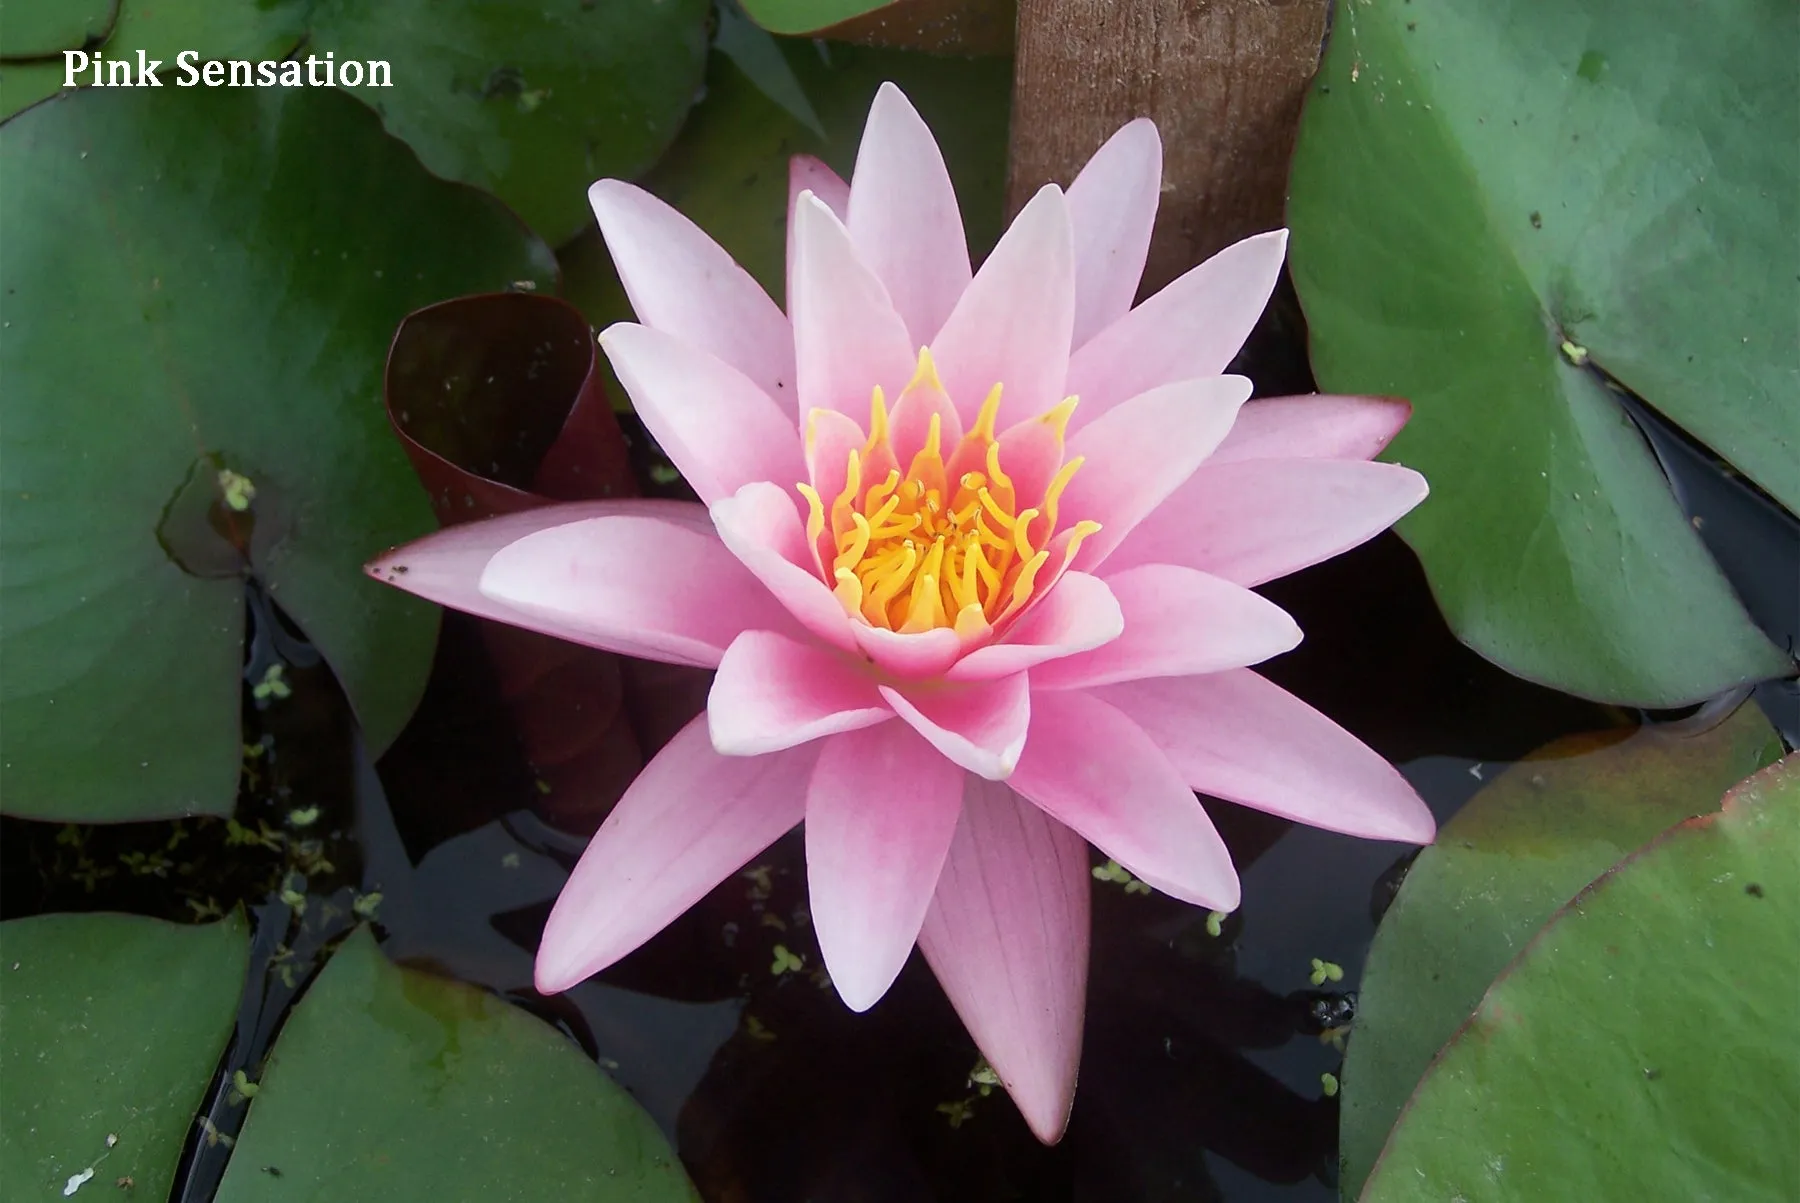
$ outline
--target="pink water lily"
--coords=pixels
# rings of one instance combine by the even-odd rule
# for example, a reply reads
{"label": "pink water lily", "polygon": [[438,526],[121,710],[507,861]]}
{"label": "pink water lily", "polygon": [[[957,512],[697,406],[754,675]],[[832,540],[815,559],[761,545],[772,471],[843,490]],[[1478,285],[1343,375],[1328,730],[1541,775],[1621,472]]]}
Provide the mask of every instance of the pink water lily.
{"label": "pink water lily", "polygon": [[1299,643],[1295,621],[1251,587],[1347,550],[1386,528],[1427,495],[1416,472],[1370,461],[1408,416],[1403,402],[1324,395],[1248,401],[1250,381],[1222,373],[1263,309],[1283,262],[1285,231],[1240,241],[1133,308],[1158,200],[1162,144],[1146,119],[1120,129],[1067,190],[1042,188],[974,272],[952,185],[930,130],[893,85],[876,96],[850,185],[812,158],[792,163],[787,314],[702,231],[648,193],[614,180],[594,184],[590,199],[640,324],[613,325],[600,340],[639,414],[703,503],[629,501],[558,505],[447,530],[371,563],[376,577],[455,608],[626,654],[718,669],[705,711],[647,766],[596,835],[553,909],[536,962],[539,989],[559,992],[618,961],[803,819],[812,917],[830,979],[852,1009],[874,1005],[917,943],[979,1046],[1041,1140],[1058,1140],[1068,1120],[1079,1059],[1089,935],[1089,842],[1154,888],[1202,908],[1235,909],[1239,880],[1195,790],[1331,830],[1380,839],[1428,843],[1435,829],[1426,806],[1391,766],[1325,716],[1247,668]]}

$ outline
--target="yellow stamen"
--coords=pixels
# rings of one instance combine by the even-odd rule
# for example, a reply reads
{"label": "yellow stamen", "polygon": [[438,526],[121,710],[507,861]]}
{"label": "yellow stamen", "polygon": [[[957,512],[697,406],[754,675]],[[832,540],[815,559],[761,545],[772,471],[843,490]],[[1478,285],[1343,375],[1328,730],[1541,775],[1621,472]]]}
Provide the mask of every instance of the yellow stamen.
{"label": "yellow stamen", "polygon": [[805,482],[800,482],[797,486],[798,490],[808,502],[809,509],[806,527],[808,543],[816,547],[819,536],[823,533],[825,521],[823,502],[813,486]]}
{"label": "yellow stamen", "polygon": [[[1059,465],[1041,498],[1018,498],[1015,482],[1003,469],[1004,452],[996,432],[1002,389],[996,384],[986,397],[972,427],[946,459],[943,412],[931,413],[924,443],[902,469],[895,460],[887,399],[881,388],[872,389],[868,441],[847,451],[843,489],[827,501],[809,483],[799,486],[807,505],[806,529],[813,545],[831,558],[822,565],[845,611],[872,625],[908,634],[950,627],[966,640],[984,638],[993,624],[1007,622],[1035,599],[1058,531],[1060,499],[1082,462],[1077,457]],[[944,389],[928,350],[923,350],[908,389]],[[1076,402],[1072,397],[1038,417],[1061,443]],[[1078,522],[1062,539],[1063,570],[1095,524]],[[816,416],[806,424],[809,459],[818,442]]]}
{"label": "yellow stamen", "polygon": [[854,526],[840,545],[840,551],[834,562],[835,570],[851,569],[861,561],[871,539],[871,525],[869,519],[858,512],[851,515]]}
{"label": "yellow stamen", "polygon": [[1077,456],[1063,464],[1046,489],[1042,509],[1051,530],[1055,530],[1060,498],[1072,478],[1084,462],[1084,457]]}
{"label": "yellow stamen", "polygon": [[1064,440],[1068,423],[1078,403],[1078,397],[1070,396],[1037,419],[1041,423],[1051,426],[1059,443]]}

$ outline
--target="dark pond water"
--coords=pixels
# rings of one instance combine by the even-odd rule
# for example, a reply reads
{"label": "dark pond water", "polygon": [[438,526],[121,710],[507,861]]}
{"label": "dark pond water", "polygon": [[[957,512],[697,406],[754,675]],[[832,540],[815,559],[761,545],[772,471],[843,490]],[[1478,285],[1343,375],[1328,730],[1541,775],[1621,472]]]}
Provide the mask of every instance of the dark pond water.
{"label": "dark pond water", "polygon": [[[600,816],[565,813],[525,758],[474,620],[447,618],[431,689],[410,730],[378,766],[369,763],[330,673],[255,591],[248,683],[278,658],[288,664],[293,694],[273,705],[246,689],[246,770],[237,819],[80,830],[6,820],[0,902],[7,919],[48,910],[124,909],[190,919],[246,902],[256,920],[251,982],[221,1080],[259,1061],[327,946],[354,925],[353,891],[382,895],[374,916],[390,957],[487,987],[560,1026],[634,1094],[669,1134],[709,1203],[791,1203],[798,1200],[1307,1201],[1334,1200],[1337,1106],[1321,1079],[1335,1070],[1373,926],[1407,865],[1408,849],[1321,833],[1222,803],[1209,804],[1244,873],[1244,904],[1215,938],[1196,909],[1096,881],[1088,1031],[1073,1123],[1060,1147],[1039,1147],[1002,1094],[970,1085],[978,1054],[918,957],[871,1013],[853,1016],[811,969],[820,959],[808,925],[800,838],[791,834],[623,964],[564,996],[544,999],[530,989],[532,949],[555,894],[584,841],[550,823],[591,827]],[[1308,632],[1304,645],[1266,670],[1396,761],[1444,820],[1507,763],[1562,734],[1680,716],[1642,716],[1584,702],[1514,679],[1460,646],[1445,628],[1413,555],[1393,535],[1266,589]],[[1760,622],[1792,649],[1799,603],[1800,528],[1636,407],[1683,499]],[[1284,291],[1240,364],[1266,394],[1309,390],[1297,307]],[[637,687],[662,699],[655,716],[634,715],[633,739],[648,755],[702,695],[705,678],[652,666],[630,666]],[[197,1135],[177,1199],[210,1199],[227,1153]],[[1791,683],[1764,688],[1758,699],[1793,744],[1800,704]],[[1343,980],[1321,990],[1308,981],[1314,957],[1343,966]],[[221,1132],[242,1121],[219,1090],[210,1116]],[[777,944],[804,958],[805,969],[775,973]],[[317,808],[297,841],[266,836]]]}

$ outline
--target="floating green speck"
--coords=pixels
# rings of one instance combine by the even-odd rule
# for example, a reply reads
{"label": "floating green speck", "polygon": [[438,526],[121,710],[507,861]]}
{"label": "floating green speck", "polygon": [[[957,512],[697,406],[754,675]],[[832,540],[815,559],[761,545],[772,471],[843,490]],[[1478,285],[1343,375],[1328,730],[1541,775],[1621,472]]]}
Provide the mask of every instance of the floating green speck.
{"label": "floating green speck", "polygon": [[219,470],[217,478],[224,502],[232,511],[243,512],[249,509],[256,496],[257,490],[251,479],[227,468]]}
{"label": "floating green speck", "polygon": [[249,1080],[244,1070],[240,1068],[233,1073],[229,1103],[234,1106],[255,1096],[259,1089],[259,1085]]}
{"label": "floating green speck", "polygon": [[267,668],[261,680],[252,689],[253,696],[256,700],[277,699],[284,699],[291,696],[292,688],[285,680],[285,666],[280,663],[273,663]]}

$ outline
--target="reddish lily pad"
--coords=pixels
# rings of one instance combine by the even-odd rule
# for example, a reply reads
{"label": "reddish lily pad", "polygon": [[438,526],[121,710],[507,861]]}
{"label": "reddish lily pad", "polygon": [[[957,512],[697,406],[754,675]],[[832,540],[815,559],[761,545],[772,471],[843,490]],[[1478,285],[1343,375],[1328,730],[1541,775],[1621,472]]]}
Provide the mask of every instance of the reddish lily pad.
{"label": "reddish lily pad", "polygon": [[563,300],[523,293],[501,293],[448,300],[410,315],[397,332],[386,367],[385,392],[389,419],[432,498],[440,523],[445,525],[529,508],[551,502],[635,495],[628,451],[597,374],[595,342],[585,317]]}
{"label": "reddish lily pad", "polygon": [[[625,443],[600,382],[593,334],[579,311],[555,298],[516,293],[464,298],[428,308],[407,318],[396,337],[386,372],[388,414],[444,526],[559,502],[630,496],[636,492]],[[645,761],[631,720],[644,699],[631,696],[623,657],[483,620],[480,635],[543,795],[539,811],[566,829],[590,831],[597,827]]]}
{"label": "reddish lily pad", "polygon": [[1342,6],[1302,124],[1290,182],[1291,263],[1322,388],[1407,396],[1416,412],[1387,453],[1430,478],[1434,496],[1400,523],[1458,637],[1515,674],[1585,697],[1670,708],[1793,671],[1793,662],[1757,631],[1678,506],[1654,458],[1606,380],[1616,380],[1729,461],[1792,511],[1800,507],[1800,437],[1792,409],[1800,368],[1792,324],[1800,294],[1789,251],[1800,215],[1800,158],[1769,152],[1791,133],[1793,64],[1800,51],[1800,9],[1778,0],[1734,0],[1710,6],[1657,6],[1618,0],[1556,5],[1534,0],[1363,0]]}
{"label": "reddish lily pad", "polygon": [[1355,1199],[1407,1098],[1432,1058],[1472,1013],[1491,982],[1565,900],[1622,857],[1677,821],[1712,811],[1725,788],[1779,756],[1780,742],[1755,705],[1745,705],[1718,726],[1696,734],[1666,727],[1570,737],[1543,748],[1490,783],[1440,831],[1437,842],[1420,853],[1376,934],[1365,969],[1356,1026],[1345,1060],[1340,1135],[1343,1197]]}
{"label": "reddish lily pad", "polygon": [[1795,980],[1792,953],[1800,944],[1800,759],[1789,758],[1728,795],[1723,811],[1687,820],[1604,874],[1558,913],[1487,993],[1478,1011],[1439,1056],[1407,1106],[1362,1196],[1367,1203],[1422,1199],[1465,1199],[1472,1203],[1577,1199],[1787,1200],[1800,1178],[1800,1048],[1793,1039]]}
{"label": "reddish lily pad", "polygon": [[333,90],[166,88],[160,91],[81,89],[0,125],[0,269],[9,319],[0,334],[0,534],[7,570],[0,588],[0,722],[8,813],[47,819],[108,821],[230,811],[238,776],[244,577],[254,576],[320,650],[344,686],[373,750],[396,736],[423,690],[435,634],[436,612],[366,580],[357,569],[369,552],[428,530],[430,509],[384,425],[378,397],[384,340],[406,312],[449,295],[556,278],[550,253],[492,199],[435,178],[360,105]]}

